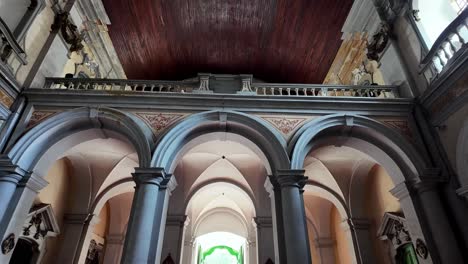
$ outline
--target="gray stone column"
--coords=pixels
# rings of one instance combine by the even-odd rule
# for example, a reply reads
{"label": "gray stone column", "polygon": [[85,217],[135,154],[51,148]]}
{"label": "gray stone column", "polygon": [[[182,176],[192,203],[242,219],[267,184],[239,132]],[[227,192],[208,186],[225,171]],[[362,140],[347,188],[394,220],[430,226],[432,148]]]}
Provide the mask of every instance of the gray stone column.
{"label": "gray stone column", "polygon": [[308,177],[304,177],[304,170],[282,170],[278,172],[276,179],[280,187],[284,234],[286,251],[286,259],[287,263],[311,263],[311,258],[308,245],[308,234],[306,224],[306,219],[303,198],[303,188]]}
{"label": "gray stone column", "polygon": [[402,207],[414,247],[421,243],[429,249],[429,253],[426,259],[418,255],[418,263],[458,263],[462,257],[457,242],[438,192],[438,187],[441,183],[426,179],[425,181],[416,183],[401,183],[395,186],[390,192],[399,200]]}
{"label": "gray stone column", "polygon": [[159,192],[161,183],[168,177],[162,168],[136,168],[133,174],[133,178],[136,183],[135,192],[125,240],[123,254],[121,263],[156,263],[154,252],[157,250],[157,244],[163,242],[158,240],[159,234],[155,234],[155,222],[156,218],[161,218],[161,215],[157,215],[158,207]]}
{"label": "gray stone column", "polygon": [[[277,183],[273,176],[269,176],[265,181],[264,186],[266,190],[269,194],[271,205],[273,232],[274,259],[274,263],[280,263],[285,262],[284,242],[283,230],[282,226],[283,226],[281,209],[280,190]],[[274,187],[272,182],[275,182],[276,187]]]}
{"label": "gray stone column", "polygon": [[[0,203],[7,203],[8,205],[4,214],[0,227],[0,236],[2,241],[11,234],[14,234],[16,238],[15,244],[22,231],[30,209],[37,194],[41,190],[48,184],[44,179],[34,174],[29,173],[23,176],[12,196],[9,201],[0,201]],[[0,263],[8,263],[12,255],[12,250],[7,254],[0,254]],[[7,187],[11,189],[11,186]]]}
{"label": "gray stone column", "polygon": [[255,217],[254,219],[256,227],[257,235],[258,260],[259,264],[265,263],[269,259],[275,259],[275,254],[274,250],[275,250],[273,234],[273,226],[271,217]]}
{"label": "gray stone column", "polygon": [[163,260],[170,254],[173,260],[177,263],[179,263],[181,259],[182,247],[186,225],[187,215],[168,215],[167,217],[165,229],[164,243],[162,251],[161,259]]}
{"label": "gray stone column", "polygon": [[27,173],[27,172],[15,165],[13,165],[9,159],[0,159],[0,223],[4,220],[5,215],[7,214],[7,210],[13,197],[17,187],[20,182]]}
{"label": "gray stone column", "polygon": [[[438,186],[442,183],[427,180],[422,182],[417,183],[410,186],[411,195],[417,199],[419,207],[423,212],[417,212],[419,216],[424,215],[423,223],[426,223],[425,227],[422,231],[426,231],[426,236],[433,239],[427,239],[428,244],[433,262],[444,263],[459,263],[459,261],[463,259],[462,255],[450,223],[447,217],[447,212],[445,211],[438,192]],[[438,255],[437,257],[433,255]]]}

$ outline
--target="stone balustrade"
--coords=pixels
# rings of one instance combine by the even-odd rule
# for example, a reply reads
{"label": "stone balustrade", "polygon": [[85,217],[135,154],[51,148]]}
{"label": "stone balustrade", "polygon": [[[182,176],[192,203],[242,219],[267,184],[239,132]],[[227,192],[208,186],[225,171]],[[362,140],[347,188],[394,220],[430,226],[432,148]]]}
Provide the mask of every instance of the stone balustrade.
{"label": "stone balustrade", "polygon": [[12,33],[4,21],[0,17],[0,68],[6,71],[10,74],[13,74],[13,69],[12,65],[16,65],[20,64],[24,65],[27,64],[26,55],[25,51],[21,47]]}
{"label": "stone balustrade", "polygon": [[320,97],[333,97],[337,96],[344,97],[368,97],[391,98],[398,98],[398,87],[394,86],[376,86],[372,85],[368,86],[348,85],[316,85],[294,84],[278,84],[256,83],[252,85],[252,90],[256,92],[257,95],[280,96],[297,96]]}
{"label": "stone balustrade", "polygon": [[[209,90],[206,81],[198,78],[180,81],[161,81],[139,80],[107,79],[60,78],[47,78],[43,89],[85,90],[104,91],[138,92],[155,93],[199,93],[214,92]],[[238,90],[238,94],[265,96],[291,96],[314,97],[355,97],[394,98],[398,98],[398,86],[359,86],[300,84],[284,84],[262,83],[252,83],[249,87],[250,91],[245,91],[245,85],[241,85]],[[222,93],[222,91],[215,91],[215,93]]]}
{"label": "stone balustrade", "polygon": [[467,51],[468,31],[468,26],[467,22],[468,16],[468,9],[465,9],[441,34],[425,57],[422,59],[420,67],[420,73],[424,75],[430,85],[443,74],[450,71],[457,64],[457,60],[462,59]]}

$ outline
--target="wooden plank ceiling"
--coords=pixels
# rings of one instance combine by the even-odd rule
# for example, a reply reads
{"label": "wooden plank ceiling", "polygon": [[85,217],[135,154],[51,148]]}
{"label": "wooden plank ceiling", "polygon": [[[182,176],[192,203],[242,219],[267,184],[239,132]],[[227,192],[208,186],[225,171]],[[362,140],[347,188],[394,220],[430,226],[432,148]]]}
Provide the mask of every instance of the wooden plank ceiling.
{"label": "wooden plank ceiling", "polygon": [[103,0],[112,23],[109,27],[110,35],[126,73],[129,79],[144,79],[177,80],[195,76],[199,72],[240,74],[239,73],[253,74],[256,78],[271,82],[322,83],[341,44],[341,28],[352,5],[353,0],[171,0]]}

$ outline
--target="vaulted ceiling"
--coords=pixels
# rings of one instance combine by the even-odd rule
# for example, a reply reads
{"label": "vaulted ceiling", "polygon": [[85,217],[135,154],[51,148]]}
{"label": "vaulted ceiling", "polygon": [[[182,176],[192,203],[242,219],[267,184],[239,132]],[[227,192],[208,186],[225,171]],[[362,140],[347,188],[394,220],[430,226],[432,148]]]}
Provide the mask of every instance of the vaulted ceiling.
{"label": "vaulted ceiling", "polygon": [[165,0],[104,0],[104,5],[112,23],[109,27],[110,35],[128,78],[133,79],[157,79],[176,80],[195,76],[199,72],[222,73],[251,73],[257,78],[270,82],[322,83],[341,43],[341,28],[352,5],[352,0]]}

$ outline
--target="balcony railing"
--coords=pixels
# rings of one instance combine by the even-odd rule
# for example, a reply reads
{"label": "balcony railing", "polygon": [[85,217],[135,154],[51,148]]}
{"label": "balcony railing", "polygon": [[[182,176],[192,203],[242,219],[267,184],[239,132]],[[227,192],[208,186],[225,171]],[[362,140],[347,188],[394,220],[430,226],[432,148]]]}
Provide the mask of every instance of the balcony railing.
{"label": "balcony railing", "polygon": [[[208,89],[209,85],[204,78],[179,81],[163,81],[129,80],[95,79],[73,78],[47,78],[43,89],[76,90],[110,91],[121,92],[167,93],[208,93],[213,92]],[[328,85],[296,84],[251,83],[249,83],[247,92],[245,86],[238,88],[238,94],[265,96],[293,96],[316,97],[361,97],[390,98],[398,98],[398,86],[350,86]],[[215,93],[223,93],[218,91]]]}
{"label": "balcony railing", "polygon": [[12,65],[17,61],[23,65],[27,64],[26,58],[26,54],[19,44],[17,42],[14,36],[4,21],[0,17],[0,68],[7,70],[11,74],[13,73],[13,69]]}
{"label": "balcony railing", "polygon": [[420,73],[423,73],[429,84],[433,82],[450,69],[451,69],[458,59],[463,57],[462,55],[467,52],[468,30],[468,26],[467,22],[468,16],[468,9],[465,9],[441,34],[425,57],[421,62],[421,68]]}

